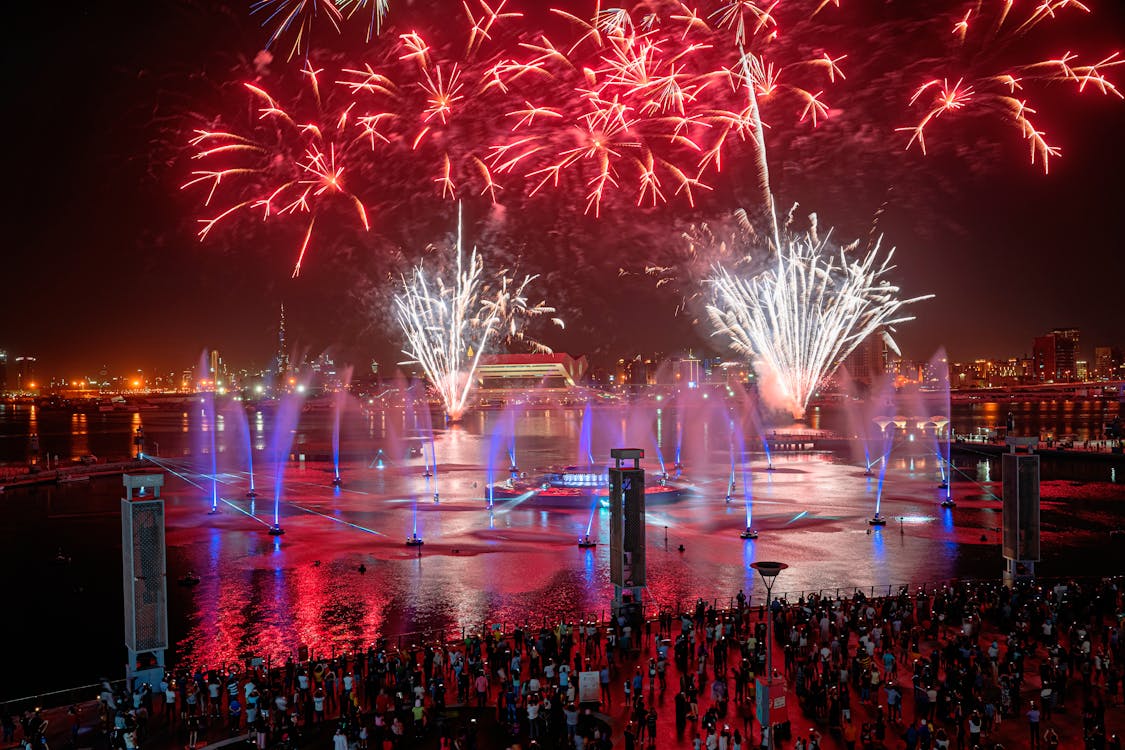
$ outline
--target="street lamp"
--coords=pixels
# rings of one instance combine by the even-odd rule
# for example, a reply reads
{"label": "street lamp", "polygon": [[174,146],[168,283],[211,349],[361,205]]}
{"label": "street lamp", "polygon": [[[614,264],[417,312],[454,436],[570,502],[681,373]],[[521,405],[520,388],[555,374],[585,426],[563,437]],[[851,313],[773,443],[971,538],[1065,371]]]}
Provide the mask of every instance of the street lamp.
{"label": "street lamp", "polygon": [[774,729],[775,723],[772,719],[774,703],[774,687],[780,685],[782,694],[785,689],[784,680],[775,680],[772,662],[773,639],[772,588],[777,577],[781,571],[789,567],[786,563],[771,561],[759,561],[751,563],[750,567],[757,570],[762,579],[767,591],[766,603],[767,619],[766,652],[767,656],[766,679],[764,686],[767,698],[764,716],[760,712],[759,719],[764,727],[768,726],[766,750],[772,750],[776,745],[774,737]]}

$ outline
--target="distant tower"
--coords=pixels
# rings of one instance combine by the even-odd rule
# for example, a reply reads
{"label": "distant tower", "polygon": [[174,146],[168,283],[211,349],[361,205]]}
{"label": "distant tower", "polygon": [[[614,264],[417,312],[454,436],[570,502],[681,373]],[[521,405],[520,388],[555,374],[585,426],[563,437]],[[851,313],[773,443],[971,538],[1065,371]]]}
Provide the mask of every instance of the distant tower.
{"label": "distant tower", "polygon": [[277,368],[279,380],[284,380],[287,376],[289,369],[289,360],[287,350],[285,327],[285,319],[284,304],[282,303],[280,307],[280,317],[278,339]]}

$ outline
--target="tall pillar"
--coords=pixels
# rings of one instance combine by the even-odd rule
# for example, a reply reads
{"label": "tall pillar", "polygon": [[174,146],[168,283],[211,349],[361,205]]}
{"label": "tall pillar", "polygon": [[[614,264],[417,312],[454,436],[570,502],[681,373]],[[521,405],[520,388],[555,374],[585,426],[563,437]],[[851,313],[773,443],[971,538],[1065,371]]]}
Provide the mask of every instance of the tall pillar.
{"label": "tall pillar", "polygon": [[[1033,452],[1038,442],[1037,438],[1022,438],[1009,436],[1006,441],[1012,450],[1002,456],[1003,490],[1003,529],[1002,552],[1006,562],[1003,581],[1009,586],[1018,579],[1035,576],[1035,564],[1040,558],[1040,457]],[[1016,453],[1018,447],[1027,447],[1027,453]]]}
{"label": "tall pillar", "polygon": [[[163,673],[164,653],[168,645],[166,560],[164,500],[160,498],[160,489],[164,483],[164,474],[123,474],[125,496],[121,502],[125,643],[128,654],[126,676],[130,688],[137,682],[158,686]],[[147,495],[134,497],[134,490],[144,490]]]}
{"label": "tall pillar", "polygon": [[[645,551],[645,474],[638,461],[645,455],[643,449],[619,449],[610,450],[615,463],[609,470],[609,501],[611,512],[610,553],[610,577],[614,587],[613,611],[615,616],[622,614],[630,621],[636,634],[643,619],[643,592],[646,582]],[[621,462],[630,460],[633,466],[623,466]]]}

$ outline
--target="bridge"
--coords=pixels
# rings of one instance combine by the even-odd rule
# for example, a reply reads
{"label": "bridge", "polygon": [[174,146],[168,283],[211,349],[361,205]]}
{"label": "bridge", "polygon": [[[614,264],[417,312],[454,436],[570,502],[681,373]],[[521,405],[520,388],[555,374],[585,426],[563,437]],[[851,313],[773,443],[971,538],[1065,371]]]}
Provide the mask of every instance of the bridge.
{"label": "bridge", "polygon": [[951,391],[951,399],[958,402],[973,401],[1007,401],[1058,399],[1068,400],[1081,399],[1096,399],[1125,400],[1125,380],[1111,381],[1027,384]]}

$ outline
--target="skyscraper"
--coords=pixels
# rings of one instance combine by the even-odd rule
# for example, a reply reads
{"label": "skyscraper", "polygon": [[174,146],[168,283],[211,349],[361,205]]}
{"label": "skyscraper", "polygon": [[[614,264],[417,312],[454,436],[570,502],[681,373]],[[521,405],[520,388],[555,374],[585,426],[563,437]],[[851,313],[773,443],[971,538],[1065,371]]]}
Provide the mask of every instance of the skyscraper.
{"label": "skyscraper", "polygon": [[280,307],[280,316],[278,338],[278,349],[276,357],[278,381],[281,382],[287,377],[289,370],[289,359],[286,339],[284,302]]}
{"label": "skyscraper", "polygon": [[1033,367],[1032,377],[1034,381],[1043,383],[1056,381],[1055,337],[1052,333],[1047,335],[1035,337],[1033,341],[1032,355]]}
{"label": "skyscraper", "polygon": [[870,385],[889,370],[890,357],[891,353],[882,331],[876,331],[870,335],[842,360],[841,366],[847,371],[848,376],[851,380]]}
{"label": "skyscraper", "polygon": [[4,392],[7,387],[7,378],[8,356],[6,351],[0,349],[0,392]]}
{"label": "skyscraper", "polygon": [[34,389],[36,382],[36,378],[37,358],[33,356],[20,356],[15,359],[16,378],[15,389],[18,391],[29,391]]}
{"label": "skyscraper", "polygon": [[1050,333],[1054,337],[1055,347],[1055,379],[1059,382],[1067,382],[1075,380],[1077,376],[1077,367],[1076,362],[1079,358],[1080,330],[1076,328],[1056,328]]}
{"label": "skyscraper", "polygon": [[1094,378],[1109,380],[1117,379],[1120,375],[1120,366],[1122,362],[1122,353],[1120,349],[1108,346],[1100,346],[1095,348],[1094,367]]}

